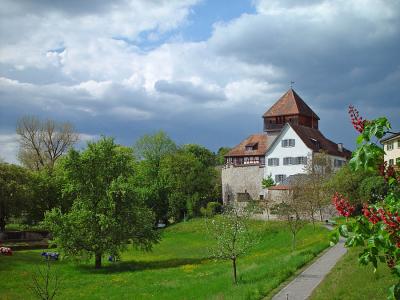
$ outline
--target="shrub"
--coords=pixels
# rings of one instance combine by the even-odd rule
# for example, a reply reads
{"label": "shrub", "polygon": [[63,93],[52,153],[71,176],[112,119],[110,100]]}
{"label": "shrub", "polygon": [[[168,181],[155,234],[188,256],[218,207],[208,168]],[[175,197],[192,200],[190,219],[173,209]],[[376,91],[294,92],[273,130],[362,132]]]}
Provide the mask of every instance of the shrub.
{"label": "shrub", "polygon": [[219,202],[208,202],[206,208],[203,208],[203,206],[200,210],[202,215],[210,217],[216,215],[216,214],[221,212],[222,206]]}

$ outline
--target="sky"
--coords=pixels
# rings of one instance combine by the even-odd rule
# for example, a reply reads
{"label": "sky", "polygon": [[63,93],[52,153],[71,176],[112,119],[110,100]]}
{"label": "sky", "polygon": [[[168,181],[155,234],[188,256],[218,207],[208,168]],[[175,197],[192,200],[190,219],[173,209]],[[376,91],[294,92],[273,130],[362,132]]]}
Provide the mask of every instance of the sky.
{"label": "sky", "polygon": [[348,104],[354,104],[365,118],[388,116],[395,132],[400,130],[400,1],[394,0],[225,0],[68,0],[3,0],[0,15],[0,157],[8,162],[17,163],[18,139],[15,130],[17,119],[30,114],[41,119],[72,122],[81,136],[81,145],[102,135],[113,136],[119,144],[130,146],[143,134],[150,134],[162,129],[179,144],[199,143],[214,151],[223,146],[234,146],[249,135],[262,131],[262,114],[288,90],[291,80],[295,90],[320,117],[319,129],[328,138],[353,150],[356,133],[352,128],[347,113]]}

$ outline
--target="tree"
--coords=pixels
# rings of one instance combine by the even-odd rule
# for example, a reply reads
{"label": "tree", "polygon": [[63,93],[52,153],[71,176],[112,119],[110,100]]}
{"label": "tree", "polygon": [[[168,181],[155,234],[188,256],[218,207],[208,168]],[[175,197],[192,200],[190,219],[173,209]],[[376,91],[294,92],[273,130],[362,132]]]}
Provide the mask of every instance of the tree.
{"label": "tree", "polygon": [[31,174],[25,169],[16,165],[5,163],[0,163],[0,232],[4,232],[7,221],[12,216],[19,216],[24,209],[24,203],[31,198],[29,187],[28,189]]}
{"label": "tree", "polygon": [[168,201],[168,216],[180,221],[186,215],[192,217],[200,214],[200,208],[204,206],[211,200],[216,172],[213,166],[207,167],[190,152],[182,151],[182,150],[173,154],[165,156],[161,161],[160,174],[164,187],[166,188]]}
{"label": "tree", "polygon": [[216,157],[216,164],[221,166],[225,164],[225,155],[232,149],[228,147],[220,147],[217,152]]}
{"label": "tree", "polygon": [[308,209],[310,217],[314,225],[315,222],[315,215],[318,211],[320,216],[320,221],[323,221],[323,208],[329,204],[330,196],[329,190],[326,185],[327,180],[331,177],[333,173],[332,164],[331,158],[327,154],[323,152],[317,152],[319,153],[314,153],[312,157],[308,159],[308,163],[305,168],[307,175],[304,179],[302,184],[300,188],[301,188],[305,196],[304,198],[308,205]]}
{"label": "tree", "polygon": [[270,174],[267,178],[263,178],[261,183],[262,187],[262,188],[266,189],[270,187],[275,186],[275,183],[271,175]]}
{"label": "tree", "polygon": [[165,155],[173,153],[177,150],[177,147],[173,140],[163,131],[159,131],[152,135],[144,135],[135,143],[134,147],[134,152],[140,160],[145,160],[151,163],[151,166],[154,168],[153,171],[156,175],[158,173],[161,160]]}
{"label": "tree", "polygon": [[32,172],[31,180],[29,187],[32,193],[31,200],[25,204],[25,213],[26,219],[29,224],[34,224],[43,220],[45,212],[50,210],[56,207],[60,208],[62,212],[66,212],[71,208],[73,200],[71,195],[62,192],[62,188],[64,183],[63,165],[59,160],[52,171],[47,168],[44,168],[38,171]]}
{"label": "tree", "polygon": [[308,209],[307,204],[304,200],[305,196],[302,190],[303,183],[300,181],[292,183],[288,192],[285,196],[282,196],[281,202],[276,204],[271,208],[271,212],[277,215],[280,219],[285,221],[292,235],[292,251],[296,248],[297,235],[302,228],[308,223],[307,217]]}
{"label": "tree", "polygon": [[148,207],[152,209],[155,214],[156,222],[167,222],[168,218],[168,203],[166,187],[160,176],[160,167],[161,161],[165,156],[177,152],[177,146],[170,137],[163,131],[160,131],[152,135],[145,135],[138,140],[133,147],[135,155],[140,159],[140,163],[137,165],[136,169],[138,176],[136,177],[137,181],[137,187],[138,193]]}
{"label": "tree", "polygon": [[257,241],[257,237],[249,229],[248,223],[249,221],[251,212],[239,207],[229,206],[230,207],[225,207],[224,212],[220,215],[208,221],[207,222],[207,228],[209,233],[216,243],[214,247],[210,249],[213,256],[218,259],[225,260],[230,260],[232,263],[232,268],[234,283],[237,284],[237,260],[247,252]]}
{"label": "tree", "polygon": [[349,165],[345,165],[336,172],[329,180],[326,185],[326,186],[330,193],[337,192],[343,195],[350,200],[353,205],[361,207],[364,200],[362,195],[360,193],[360,187],[364,179],[377,175],[375,171],[360,169],[356,170],[352,170]]}
{"label": "tree", "polygon": [[371,263],[376,271],[379,261],[385,263],[397,278],[397,283],[390,288],[388,299],[400,299],[400,176],[393,167],[381,163],[384,151],[378,144],[380,139],[390,132],[391,125],[387,119],[383,117],[372,120],[363,120],[356,109],[350,105],[349,110],[354,128],[360,133],[357,139],[357,148],[354,152],[350,161],[351,172],[366,171],[378,172],[388,186],[383,195],[379,196],[374,195],[373,203],[363,203],[362,215],[349,219],[355,208],[348,198],[338,193],[333,196],[332,200],[340,214],[346,217],[347,222],[337,228],[333,237],[333,242],[337,242],[340,234],[346,238],[346,247],[362,247],[363,251],[359,254],[359,262],[365,265]]}
{"label": "tree", "polygon": [[119,255],[120,251],[126,247],[128,242],[132,240],[133,244],[146,250],[150,249],[153,243],[158,241],[158,233],[153,229],[154,217],[152,213],[139,198],[135,190],[133,177],[135,172],[134,165],[134,160],[131,149],[115,145],[113,139],[103,137],[100,141],[93,143],[88,143],[87,149],[81,152],[71,149],[66,157],[63,165],[66,175],[67,182],[62,191],[75,197],[71,210],[63,214],[60,209],[56,208],[46,214],[45,220],[53,235],[55,244],[68,255],[79,257],[88,257],[95,256],[95,267],[100,269],[103,256],[107,254],[115,256]]}
{"label": "tree", "polygon": [[32,277],[32,285],[30,288],[32,292],[38,299],[45,300],[51,300],[55,298],[60,288],[60,280],[58,274],[52,265],[50,258],[46,258],[44,266],[38,266],[37,270],[34,273]]}
{"label": "tree", "polygon": [[369,203],[376,203],[383,200],[386,196],[389,188],[387,183],[383,177],[379,175],[374,175],[376,176],[371,176],[367,177],[362,180],[358,190],[360,197],[360,198]]}
{"label": "tree", "polygon": [[56,161],[76,143],[78,139],[78,135],[71,124],[67,122],[62,123],[51,120],[42,121],[32,116],[25,116],[18,121],[17,124],[16,131],[19,136],[19,152],[18,157],[22,164],[28,168],[34,170],[39,170],[45,168],[52,169]]}
{"label": "tree", "polygon": [[201,163],[206,167],[212,167],[216,165],[216,159],[215,155],[211,151],[204,147],[200,145],[194,144],[187,144],[182,147],[183,152],[184,151],[193,154],[194,157]]}

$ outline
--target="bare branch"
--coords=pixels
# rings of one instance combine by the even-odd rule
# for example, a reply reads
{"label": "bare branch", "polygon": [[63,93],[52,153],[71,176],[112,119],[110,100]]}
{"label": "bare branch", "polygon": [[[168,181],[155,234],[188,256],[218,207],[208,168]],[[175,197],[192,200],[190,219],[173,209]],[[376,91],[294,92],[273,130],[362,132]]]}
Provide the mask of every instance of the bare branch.
{"label": "bare branch", "polygon": [[37,170],[44,168],[44,167],[53,168],[57,159],[65,153],[78,141],[79,137],[74,128],[69,122],[61,123],[52,120],[48,120],[43,122],[32,116],[25,116],[18,121],[16,131],[20,138],[19,160],[26,166],[29,168]]}

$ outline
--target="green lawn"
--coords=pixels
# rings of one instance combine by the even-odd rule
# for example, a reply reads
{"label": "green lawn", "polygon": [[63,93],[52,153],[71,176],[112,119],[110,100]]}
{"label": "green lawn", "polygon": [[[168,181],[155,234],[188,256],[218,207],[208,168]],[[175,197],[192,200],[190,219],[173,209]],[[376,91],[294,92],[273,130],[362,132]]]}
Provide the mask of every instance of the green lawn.
{"label": "green lawn", "polygon": [[[307,227],[300,232],[297,251],[290,252],[291,240],[290,235],[283,223],[271,221],[270,222],[254,221],[251,226],[262,234],[261,242],[250,252],[237,262],[240,281],[237,286],[232,284],[231,266],[229,262],[217,262],[209,258],[207,247],[213,242],[206,234],[204,220],[198,219],[175,225],[163,230],[161,242],[149,253],[145,253],[131,249],[123,253],[121,262],[111,264],[106,262],[102,270],[93,270],[93,263],[79,264],[64,260],[55,263],[55,267],[62,278],[62,289],[59,299],[260,299],[293,274],[299,268],[311,260],[329,244],[327,230],[322,228]],[[0,256],[0,299],[33,299],[27,287],[31,281],[32,272],[42,261],[39,250],[15,252],[13,257]]]}
{"label": "green lawn", "polygon": [[364,299],[372,300],[379,299],[385,299],[388,293],[387,289],[397,280],[395,278],[384,264],[380,264],[375,275],[373,272],[373,267],[370,265],[367,266],[359,265],[357,260],[360,249],[352,248],[338,263],[332,270],[322,283],[316,289],[310,299],[311,300],[324,300],[328,299],[333,300],[344,300],[349,299],[353,300]]}

